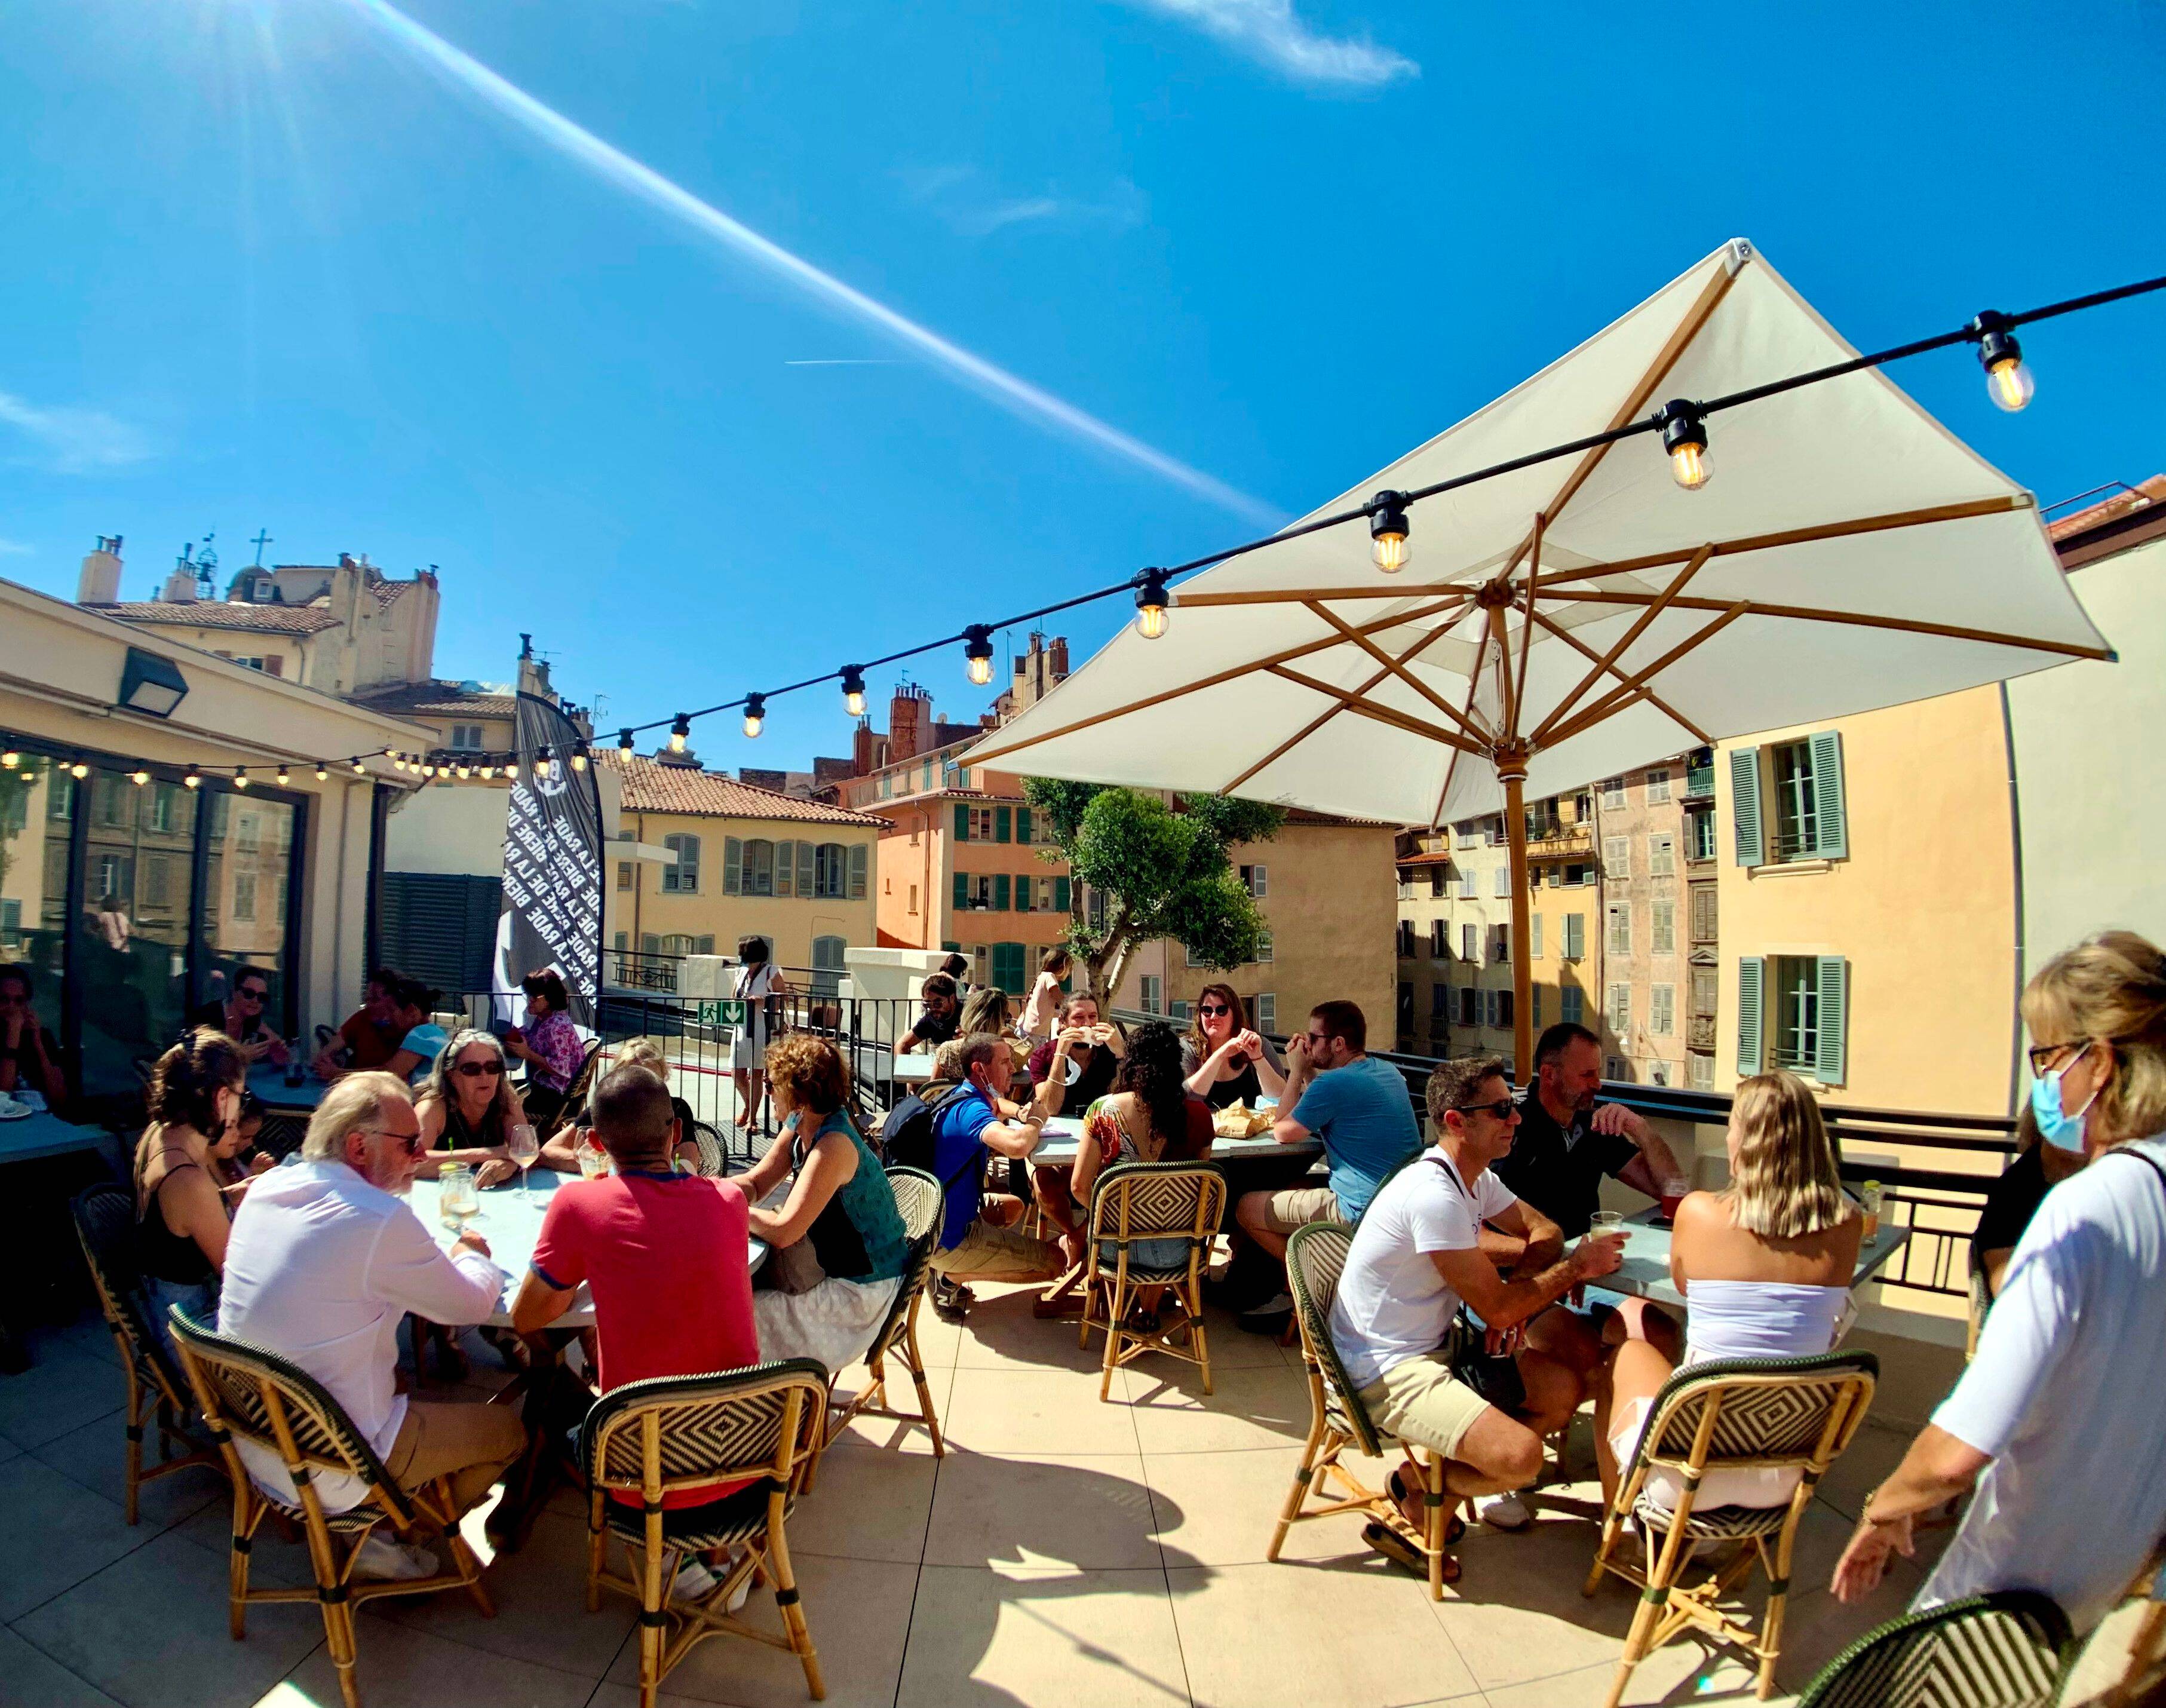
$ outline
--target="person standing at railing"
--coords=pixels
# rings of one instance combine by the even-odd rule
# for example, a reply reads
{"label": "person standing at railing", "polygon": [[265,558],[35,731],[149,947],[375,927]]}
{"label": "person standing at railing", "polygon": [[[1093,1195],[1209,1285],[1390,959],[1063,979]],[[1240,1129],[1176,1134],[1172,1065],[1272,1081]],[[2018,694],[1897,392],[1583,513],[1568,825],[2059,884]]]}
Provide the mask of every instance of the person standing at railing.
{"label": "person standing at railing", "polygon": [[2024,1588],[2051,1595],[2081,1633],[2110,1612],[2166,1531],[2166,1431],[2159,1426],[2159,1395],[2166,1391],[2166,954],[2134,933],[2110,932],[2055,956],[2026,986],[2021,1004],[2034,1075],[2030,1104],[2042,1143],[2088,1159],[2081,1171],[2051,1189],[2016,1244],[1973,1360],[1893,1474],[1870,1495],[1831,1583],[1839,1600],[1857,1601],[1878,1585],[1892,1553],[1911,1556],[1916,1516],[1976,1489],[1962,1526],[1913,1604],[1921,1610],[1994,1590]]}
{"label": "person standing at railing", "polygon": [[1023,1037],[1033,1042],[1050,1036],[1065,997],[1061,983],[1069,977],[1072,966],[1072,954],[1064,947],[1057,945],[1043,953],[1039,972],[1023,1011],[1021,1026]]}
{"label": "person standing at railing", "polygon": [[772,963],[768,940],[754,935],[741,939],[737,948],[741,965],[734,984],[734,995],[746,1004],[746,1019],[738,1042],[741,1054],[748,1065],[732,1072],[737,1100],[736,1125],[749,1129],[758,1121],[766,1090],[763,1062],[778,1005],[772,999],[789,995],[791,987]]}

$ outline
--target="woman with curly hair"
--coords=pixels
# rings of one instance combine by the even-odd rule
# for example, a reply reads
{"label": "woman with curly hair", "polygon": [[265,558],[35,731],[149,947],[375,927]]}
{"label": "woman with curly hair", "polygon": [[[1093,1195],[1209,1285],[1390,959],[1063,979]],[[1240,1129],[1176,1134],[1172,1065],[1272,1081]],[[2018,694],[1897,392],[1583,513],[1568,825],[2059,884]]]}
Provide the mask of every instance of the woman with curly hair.
{"label": "woman with curly hair", "polygon": [[[1112,1090],[1088,1106],[1070,1185],[1073,1203],[1086,1230],[1092,1190],[1100,1173],[1117,1163],[1195,1162],[1207,1158],[1213,1135],[1210,1107],[1184,1084],[1182,1041],[1169,1023],[1154,1020],[1138,1026],[1115,1073]],[[1129,1248],[1133,1263],[1168,1267],[1184,1260],[1187,1245],[1180,1239],[1138,1241]],[[1136,1294],[1138,1319],[1154,1319],[1162,1289],[1145,1287]]]}
{"label": "woman with curly hair", "polygon": [[247,1058],[240,1046],[218,1031],[197,1028],[157,1059],[148,1098],[150,1119],[135,1156],[137,1265],[151,1321],[167,1336],[167,1308],[177,1303],[201,1320],[214,1314],[230,1227],[230,1211],[219,1171],[240,1148]]}
{"label": "woman with curly hair", "polygon": [[[768,1048],[764,1068],[782,1129],[763,1157],[748,1173],[732,1177],[751,1204],[749,1231],[774,1249],[753,1298],[761,1356],[767,1360],[809,1356],[836,1372],[863,1356],[894,1301],[908,1256],[908,1237],[886,1175],[847,1110],[849,1079],[841,1055],[831,1041],[795,1032]],[[769,1193],[794,1175],[787,1197],[777,1208],[760,1208]]]}

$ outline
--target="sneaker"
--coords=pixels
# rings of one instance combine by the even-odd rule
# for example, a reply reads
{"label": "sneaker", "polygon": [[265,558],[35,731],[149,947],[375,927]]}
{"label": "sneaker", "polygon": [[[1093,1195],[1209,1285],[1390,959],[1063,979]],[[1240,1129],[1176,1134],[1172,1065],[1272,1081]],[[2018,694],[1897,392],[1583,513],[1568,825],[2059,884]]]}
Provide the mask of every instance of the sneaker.
{"label": "sneaker", "polygon": [[975,1296],[966,1286],[954,1282],[936,1274],[932,1279],[929,1293],[935,1314],[943,1321],[958,1324],[964,1323]]}
{"label": "sneaker", "polygon": [[1533,1522],[1533,1514],[1524,1500],[1518,1493],[1508,1492],[1477,1499],[1474,1504],[1477,1515],[1484,1523],[1499,1530],[1515,1531],[1524,1530]]}
{"label": "sneaker", "polygon": [[1293,1309],[1293,1303],[1288,1293],[1281,1291],[1242,1313],[1235,1320],[1244,1331],[1260,1335],[1276,1336],[1284,1333]]}
{"label": "sneaker", "polygon": [[[673,1600],[704,1602],[719,1589],[719,1581],[706,1563],[689,1557],[679,1564],[670,1594]],[[751,1575],[748,1573],[729,1597],[724,1611],[733,1614],[741,1610],[748,1600],[751,1587]]]}
{"label": "sneaker", "polygon": [[411,1581],[434,1576],[438,1569],[437,1556],[431,1550],[416,1545],[397,1542],[372,1531],[362,1539],[354,1557],[354,1574],[379,1580]]}

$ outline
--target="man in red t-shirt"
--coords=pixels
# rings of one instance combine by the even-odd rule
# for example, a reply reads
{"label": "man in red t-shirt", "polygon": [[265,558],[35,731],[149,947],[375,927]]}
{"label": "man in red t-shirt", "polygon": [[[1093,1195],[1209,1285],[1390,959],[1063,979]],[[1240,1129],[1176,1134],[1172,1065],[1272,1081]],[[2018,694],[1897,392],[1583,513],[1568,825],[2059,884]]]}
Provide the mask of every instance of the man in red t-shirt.
{"label": "man in red t-shirt", "polygon": [[[514,1327],[523,1335],[536,1334],[564,1314],[582,1282],[590,1288],[594,1305],[599,1383],[602,1392],[646,1378],[710,1373],[756,1364],[758,1356],[748,1256],[748,1204],[735,1183],[672,1171],[678,1125],[667,1086],[644,1066],[627,1066],[611,1073],[597,1087],[589,1106],[596,1139],[616,1165],[612,1174],[589,1181],[564,1181],[553,1195],[514,1309]],[[739,1484],[666,1495],[668,1507],[703,1504],[732,1492]],[[699,1575],[688,1569],[679,1575],[679,1594]]]}

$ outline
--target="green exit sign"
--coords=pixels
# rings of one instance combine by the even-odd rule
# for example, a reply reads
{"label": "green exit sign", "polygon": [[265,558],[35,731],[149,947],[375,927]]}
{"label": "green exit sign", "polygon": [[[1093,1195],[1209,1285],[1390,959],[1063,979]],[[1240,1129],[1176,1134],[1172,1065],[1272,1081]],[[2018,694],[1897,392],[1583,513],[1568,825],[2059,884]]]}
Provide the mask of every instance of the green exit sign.
{"label": "green exit sign", "polygon": [[700,1007],[700,1020],[702,1024],[715,1026],[728,1026],[742,1029],[748,1021],[748,1002],[743,998],[731,998],[703,1002]]}

